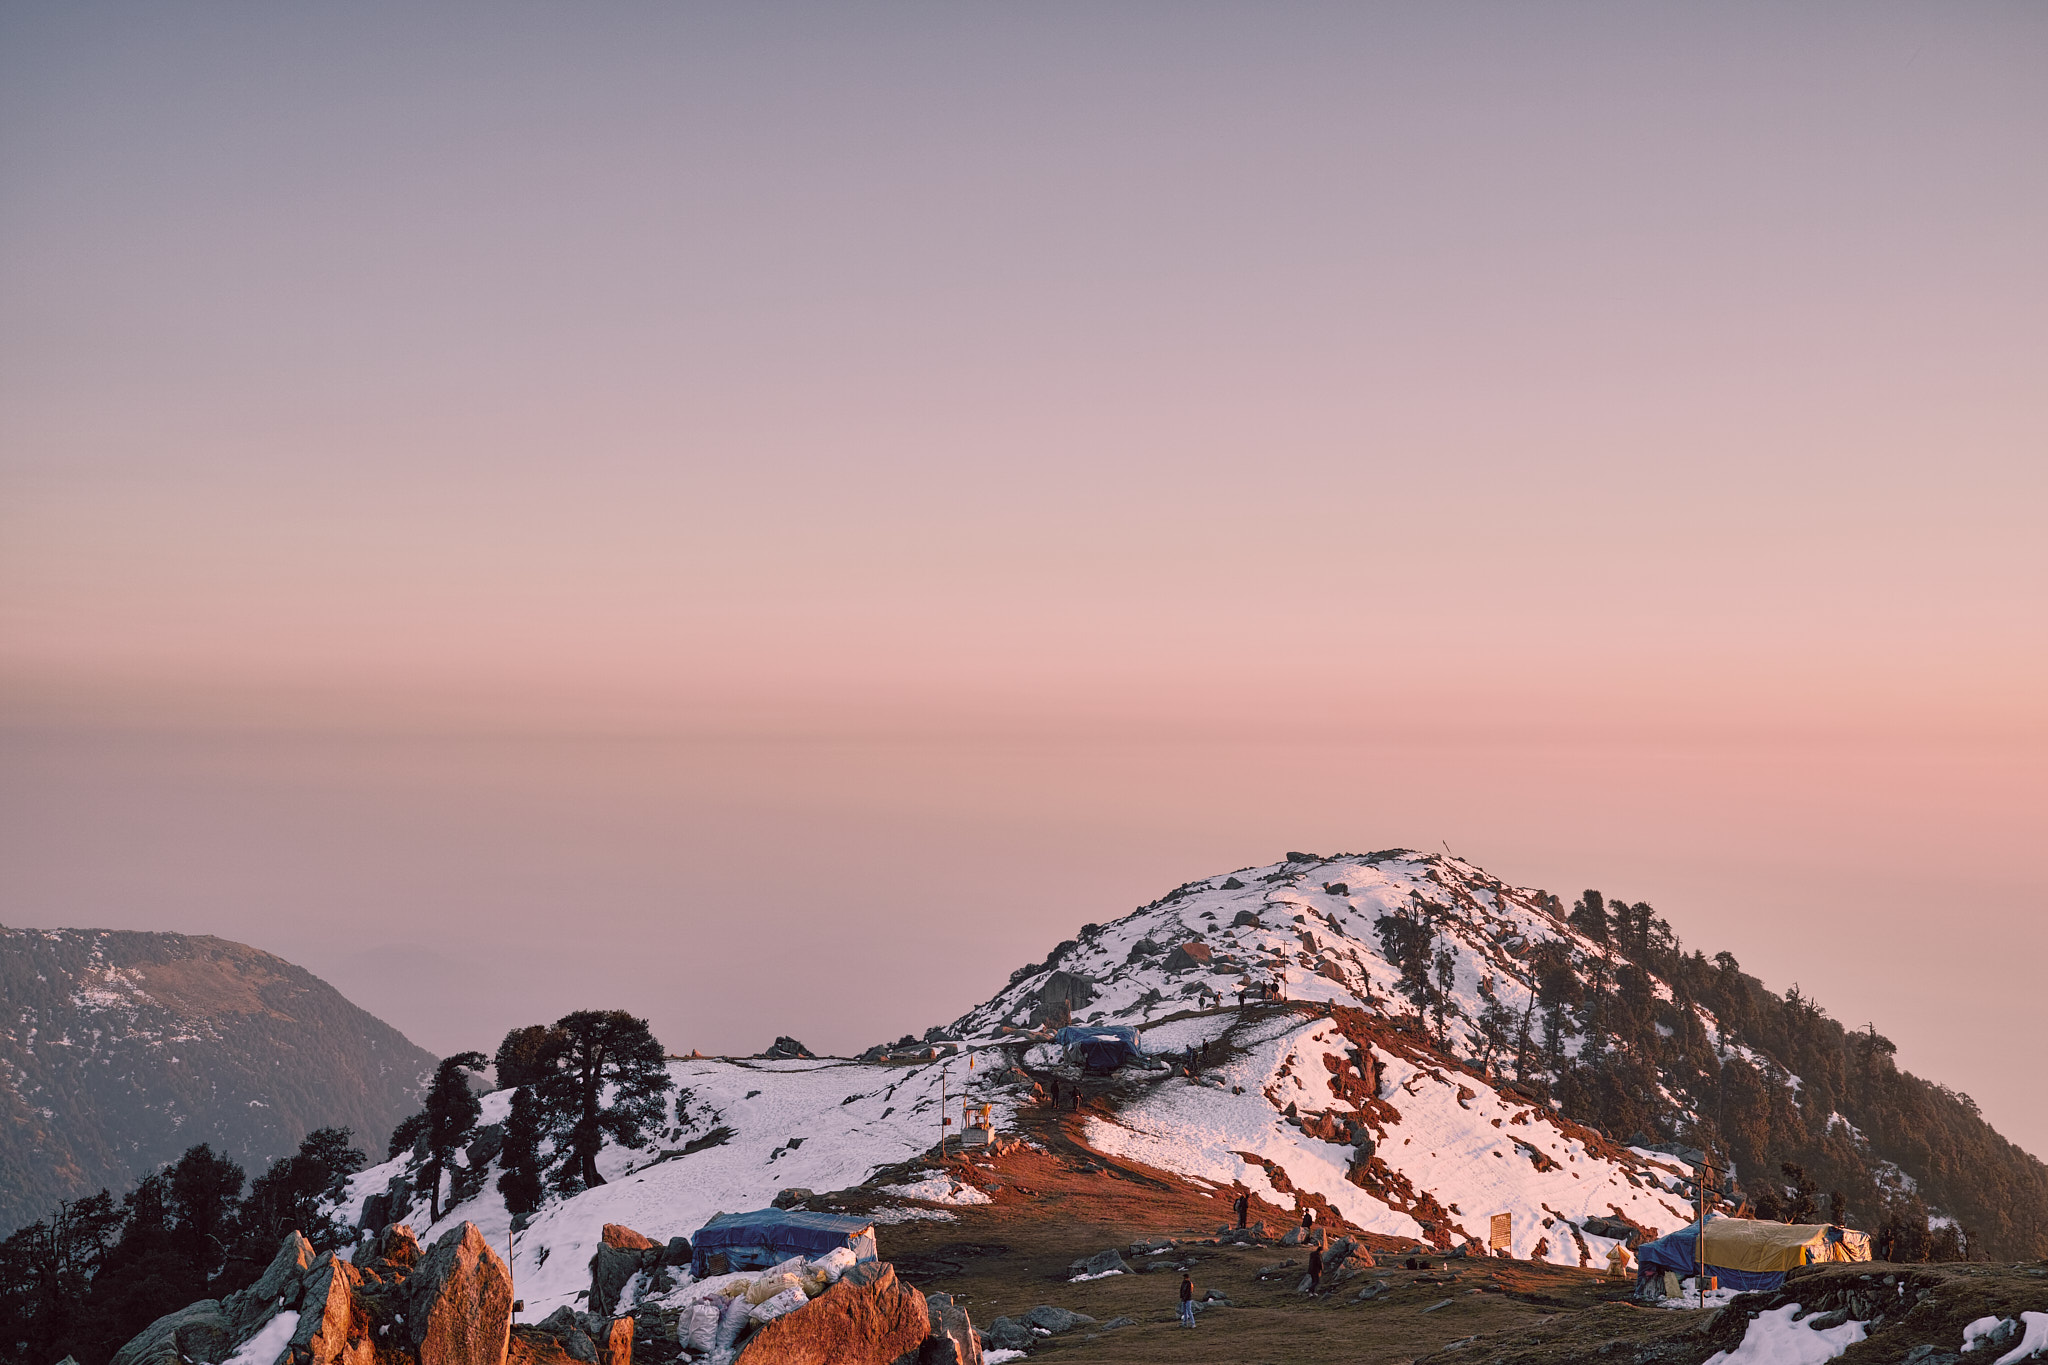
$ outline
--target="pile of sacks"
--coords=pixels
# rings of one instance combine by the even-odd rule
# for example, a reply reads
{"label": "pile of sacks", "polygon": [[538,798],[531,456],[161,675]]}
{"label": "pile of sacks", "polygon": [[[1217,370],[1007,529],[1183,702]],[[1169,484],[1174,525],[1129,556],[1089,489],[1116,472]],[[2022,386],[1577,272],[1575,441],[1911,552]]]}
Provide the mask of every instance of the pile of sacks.
{"label": "pile of sacks", "polygon": [[678,1312],[677,1335],[683,1351],[720,1365],[732,1359],[739,1344],[756,1329],[806,1305],[843,1277],[856,1264],[853,1251],[842,1246],[812,1261],[796,1255],[762,1272],[738,1272],[708,1278],[691,1286]]}

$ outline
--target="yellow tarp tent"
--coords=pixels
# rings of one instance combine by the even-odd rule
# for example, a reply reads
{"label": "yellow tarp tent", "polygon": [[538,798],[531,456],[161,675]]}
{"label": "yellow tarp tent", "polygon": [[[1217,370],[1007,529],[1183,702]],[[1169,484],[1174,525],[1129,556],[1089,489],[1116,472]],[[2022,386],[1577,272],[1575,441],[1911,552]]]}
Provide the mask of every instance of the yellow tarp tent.
{"label": "yellow tarp tent", "polygon": [[1754,1272],[1781,1272],[1823,1261],[1866,1262],[1871,1260],[1868,1234],[1843,1228],[1837,1240],[1830,1240],[1828,1225],[1791,1225],[1771,1221],[1734,1218],[1711,1219],[1703,1229],[1705,1262],[1711,1266]]}

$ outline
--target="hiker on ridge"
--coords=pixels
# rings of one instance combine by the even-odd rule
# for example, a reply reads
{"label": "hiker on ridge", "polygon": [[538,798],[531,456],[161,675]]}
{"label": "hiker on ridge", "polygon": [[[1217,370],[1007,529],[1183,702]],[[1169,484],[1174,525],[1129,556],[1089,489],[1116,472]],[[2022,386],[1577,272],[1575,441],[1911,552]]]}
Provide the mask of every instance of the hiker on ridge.
{"label": "hiker on ridge", "polygon": [[1180,1321],[1183,1326],[1190,1328],[1195,1326],[1195,1314],[1193,1304],[1194,1292],[1189,1272],[1184,1271],[1179,1289]]}
{"label": "hiker on ridge", "polygon": [[1301,1219],[1301,1233],[1303,1242],[1308,1240],[1313,1230],[1316,1215],[1313,1206],[1304,1206]]}
{"label": "hiker on ridge", "polygon": [[1247,1225],[1249,1202],[1248,1191],[1240,1190],[1235,1199],[1233,1207],[1236,1229],[1241,1230],[1245,1229]]}

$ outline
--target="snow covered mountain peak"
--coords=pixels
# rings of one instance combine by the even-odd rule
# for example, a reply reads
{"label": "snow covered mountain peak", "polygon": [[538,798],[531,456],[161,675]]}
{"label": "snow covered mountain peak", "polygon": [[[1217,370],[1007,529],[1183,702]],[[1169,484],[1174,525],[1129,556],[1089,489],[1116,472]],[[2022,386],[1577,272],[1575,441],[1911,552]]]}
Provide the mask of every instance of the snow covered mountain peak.
{"label": "snow covered mountain peak", "polygon": [[1495,1020],[1527,1015],[1534,991],[1528,960],[1535,945],[1551,941],[1577,954],[1596,953],[1599,947],[1567,925],[1554,898],[1543,892],[1514,888],[1471,864],[1447,855],[1391,850],[1325,858],[1293,853],[1283,862],[1193,881],[1108,925],[1089,925],[1036,966],[1018,972],[1003,992],[956,1022],[954,1031],[967,1038],[986,1037],[1005,1025],[1024,1028],[1062,1015],[1061,1001],[1074,1022],[1142,1023],[1174,1013],[1209,995],[1235,1002],[1240,986],[1255,997],[1268,986],[1282,998],[1399,1015],[1442,1000],[1446,1040],[1463,1055],[1486,1050],[1479,1022],[1493,1006]]}

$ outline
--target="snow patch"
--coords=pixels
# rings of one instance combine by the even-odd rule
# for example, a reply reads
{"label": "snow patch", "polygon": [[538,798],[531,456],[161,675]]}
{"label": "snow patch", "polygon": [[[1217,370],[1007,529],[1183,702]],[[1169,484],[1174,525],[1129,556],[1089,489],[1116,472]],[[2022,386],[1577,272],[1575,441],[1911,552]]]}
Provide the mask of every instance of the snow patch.
{"label": "snow patch", "polygon": [[1703,1365],[1823,1365],[1866,1337],[1865,1324],[1859,1321],[1846,1321],[1833,1328],[1818,1330],[1805,1323],[1792,1321],[1801,1308],[1795,1302],[1760,1314],[1748,1324],[1742,1343],[1732,1352],[1718,1352]]}
{"label": "snow patch", "polygon": [[280,1312],[268,1321],[232,1356],[222,1365],[274,1365],[285,1352],[296,1330],[301,1315],[296,1311],[288,1310]]}

